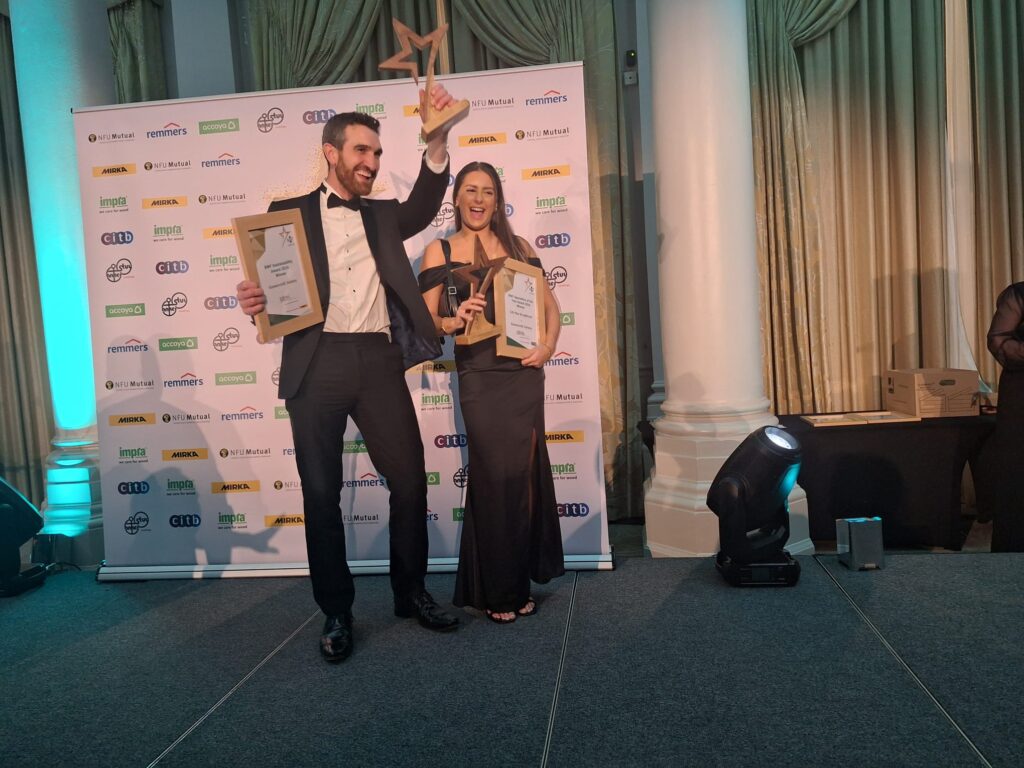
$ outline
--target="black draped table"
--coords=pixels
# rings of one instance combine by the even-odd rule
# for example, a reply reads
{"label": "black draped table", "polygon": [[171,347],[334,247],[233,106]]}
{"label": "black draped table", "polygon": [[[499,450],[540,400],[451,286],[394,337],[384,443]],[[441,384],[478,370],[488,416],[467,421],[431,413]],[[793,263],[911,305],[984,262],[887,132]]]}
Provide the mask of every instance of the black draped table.
{"label": "black draped table", "polygon": [[961,480],[965,463],[974,465],[985,440],[995,427],[993,416],[924,419],[917,422],[814,427],[798,416],[782,416],[779,421],[799,439],[804,454],[798,482],[807,494],[810,534],[812,540],[834,540],[836,518],[881,516],[885,546],[936,546],[960,550],[967,533],[961,513]]}

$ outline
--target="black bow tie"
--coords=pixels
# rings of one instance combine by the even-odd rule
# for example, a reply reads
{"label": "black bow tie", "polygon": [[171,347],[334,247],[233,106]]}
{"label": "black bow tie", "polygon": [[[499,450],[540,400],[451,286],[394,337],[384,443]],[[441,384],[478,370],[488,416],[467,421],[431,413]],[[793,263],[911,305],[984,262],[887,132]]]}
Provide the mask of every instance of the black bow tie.
{"label": "black bow tie", "polygon": [[328,193],[327,206],[328,210],[339,206],[345,207],[354,211],[359,211],[359,198],[348,200],[342,199],[336,194],[329,191],[323,184],[320,191]]}

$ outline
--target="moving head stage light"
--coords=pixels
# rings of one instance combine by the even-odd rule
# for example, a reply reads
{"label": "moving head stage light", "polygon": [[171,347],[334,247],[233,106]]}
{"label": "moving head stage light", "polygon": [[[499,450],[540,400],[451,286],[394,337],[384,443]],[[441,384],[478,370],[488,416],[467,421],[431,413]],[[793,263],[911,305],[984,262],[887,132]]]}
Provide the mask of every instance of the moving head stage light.
{"label": "moving head stage light", "polygon": [[706,504],[719,517],[720,551],[716,558],[716,567],[726,580],[734,586],[793,586],[799,578],[800,566],[783,548],[790,535],[788,497],[796,481],[802,456],[799,444],[795,437],[783,428],[768,426],[759,429],[747,436],[721,467],[709,490]]}
{"label": "moving head stage light", "polygon": [[47,570],[42,566],[33,566],[21,572],[20,546],[29,540],[41,529],[43,522],[42,518],[35,506],[2,478],[0,478],[0,596],[12,596],[43,583]]}

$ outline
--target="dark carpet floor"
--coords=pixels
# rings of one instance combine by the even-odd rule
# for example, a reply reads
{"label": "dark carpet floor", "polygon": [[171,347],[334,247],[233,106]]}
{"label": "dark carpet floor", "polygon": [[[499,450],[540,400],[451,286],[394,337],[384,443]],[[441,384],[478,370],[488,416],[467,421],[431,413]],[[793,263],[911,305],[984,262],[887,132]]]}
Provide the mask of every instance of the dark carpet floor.
{"label": "dark carpet floor", "polygon": [[[99,584],[90,573],[57,573],[40,589],[0,603],[0,763],[4,766],[475,766],[1006,765],[1024,765],[1022,612],[1021,555],[918,555],[890,556],[883,571],[851,574],[829,556],[801,559],[803,574],[795,589],[742,590],[725,585],[709,560],[622,560],[614,572],[570,574],[535,591],[541,611],[510,626],[497,626],[479,614],[459,612],[464,626],[453,635],[436,635],[391,615],[388,579],[381,575],[357,580],[356,653],[341,666],[327,666],[316,655],[321,622],[304,578]],[[446,604],[454,576],[430,575],[427,587]]]}

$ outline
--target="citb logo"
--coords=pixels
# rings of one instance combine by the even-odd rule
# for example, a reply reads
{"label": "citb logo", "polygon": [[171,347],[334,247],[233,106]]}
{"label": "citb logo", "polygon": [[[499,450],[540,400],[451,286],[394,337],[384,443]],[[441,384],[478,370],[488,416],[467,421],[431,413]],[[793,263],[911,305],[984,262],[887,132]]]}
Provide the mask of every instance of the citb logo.
{"label": "citb logo", "polygon": [[237,298],[233,296],[218,296],[214,297],[206,297],[204,305],[207,310],[216,310],[231,309],[237,306]]}
{"label": "citb logo", "polygon": [[535,241],[536,247],[540,249],[564,247],[568,246],[572,239],[568,233],[552,233],[536,236]]}
{"label": "citb logo", "polygon": [[174,261],[169,261],[157,262],[155,266],[156,272],[161,275],[174,274],[183,274],[187,272],[189,268],[188,262],[183,260],[178,260]]}
{"label": "citb logo", "polygon": [[169,519],[170,526],[174,528],[185,528],[198,527],[201,523],[201,517],[197,514],[184,514],[180,515],[172,515]]}
{"label": "citb logo", "polygon": [[325,123],[337,113],[334,109],[321,109],[319,110],[312,110],[304,112],[302,117],[304,124],[312,124]]}
{"label": "citb logo", "polygon": [[148,482],[144,481],[133,481],[131,482],[121,482],[117,487],[118,493],[122,495],[130,495],[145,494],[149,492],[150,486]]}
{"label": "citb logo", "polygon": [[104,232],[101,236],[101,243],[105,245],[121,245],[133,243],[134,236],[131,231]]}
{"label": "citb logo", "polygon": [[457,434],[437,435],[434,440],[434,445],[439,448],[454,448],[467,446],[468,442],[467,435],[462,433]]}
{"label": "citb logo", "polygon": [[571,502],[567,503],[561,503],[556,505],[557,513],[558,517],[585,517],[589,515],[590,510],[588,504],[581,502]]}

